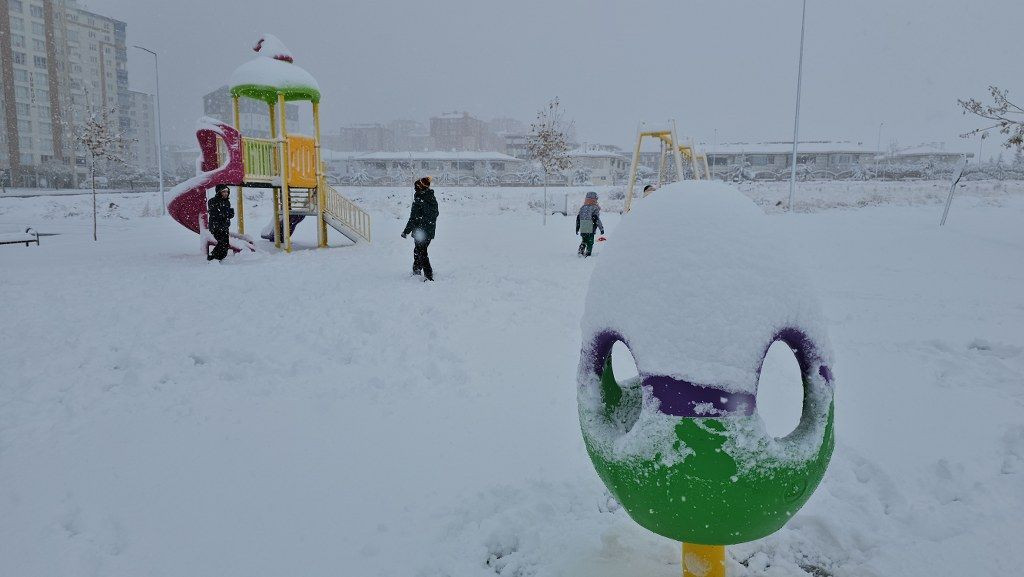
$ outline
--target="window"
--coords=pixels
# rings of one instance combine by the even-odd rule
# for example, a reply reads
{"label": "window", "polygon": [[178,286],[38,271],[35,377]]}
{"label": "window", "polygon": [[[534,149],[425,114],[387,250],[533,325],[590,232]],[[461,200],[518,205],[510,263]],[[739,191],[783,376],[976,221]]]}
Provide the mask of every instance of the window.
{"label": "window", "polygon": [[12,30],[17,31],[24,31],[24,26],[23,22],[20,18],[12,17],[10,20],[10,26]]}
{"label": "window", "polygon": [[16,106],[17,115],[27,117],[30,115],[30,108],[28,103],[18,102]]}
{"label": "window", "polygon": [[13,77],[15,81],[28,82],[28,72],[23,69],[14,69],[13,72],[14,73]]}
{"label": "window", "polygon": [[21,0],[10,0],[9,5],[11,12],[15,12],[20,13],[23,11],[23,5]]}
{"label": "window", "polygon": [[463,170],[470,171],[474,170],[475,162],[471,161],[458,161],[453,167],[459,170]]}
{"label": "window", "polygon": [[505,163],[503,162],[497,162],[493,161],[489,163],[492,170],[499,171],[504,171],[505,169]]}
{"label": "window", "polygon": [[726,166],[729,164],[728,157],[723,155],[712,155],[708,157],[709,164],[713,166]]}
{"label": "window", "polygon": [[45,41],[38,39],[33,39],[33,48],[35,51],[44,52],[46,51],[46,46]]}
{"label": "window", "polygon": [[32,22],[32,28],[33,34],[40,36],[45,36],[45,28],[43,24],[39,22]]}
{"label": "window", "polygon": [[34,159],[32,153],[20,153],[20,164],[25,165],[30,165],[34,164]]}
{"label": "window", "polygon": [[28,87],[24,86],[20,86],[16,85],[15,90],[16,99],[24,101],[29,99],[29,91]]}
{"label": "window", "polygon": [[13,59],[15,64],[25,64],[26,60],[26,56],[24,52],[13,51]]}
{"label": "window", "polygon": [[756,166],[767,166],[769,157],[766,155],[751,155],[747,157],[751,165]]}
{"label": "window", "polygon": [[30,5],[30,12],[31,16],[40,18],[44,17],[43,7],[38,5]]}
{"label": "window", "polygon": [[17,34],[12,34],[12,48],[24,48],[26,44],[25,41],[25,36]]}
{"label": "window", "polygon": [[47,58],[42,56],[34,56],[34,64],[36,68],[46,68],[47,64]]}

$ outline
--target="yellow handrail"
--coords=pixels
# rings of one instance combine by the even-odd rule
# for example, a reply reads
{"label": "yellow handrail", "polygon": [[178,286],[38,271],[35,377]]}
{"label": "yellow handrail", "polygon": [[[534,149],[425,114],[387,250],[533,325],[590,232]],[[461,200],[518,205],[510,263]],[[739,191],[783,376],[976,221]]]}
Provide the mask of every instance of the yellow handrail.
{"label": "yellow handrail", "polygon": [[371,224],[369,214],[331,187],[325,179],[320,182],[326,194],[326,204],[324,212],[342,223],[368,242],[371,242]]}

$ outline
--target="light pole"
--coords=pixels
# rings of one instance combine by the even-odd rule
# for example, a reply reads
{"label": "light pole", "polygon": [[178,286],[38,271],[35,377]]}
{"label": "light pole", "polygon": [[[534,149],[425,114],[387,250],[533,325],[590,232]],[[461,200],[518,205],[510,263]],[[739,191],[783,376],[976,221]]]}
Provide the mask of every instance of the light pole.
{"label": "light pole", "polygon": [[802,80],[802,68],[804,48],[805,25],[806,11],[806,0],[803,0],[798,68],[796,103],[794,123],[794,132],[791,165],[791,177],[787,210],[792,211],[793,205],[793,199],[795,186],[798,138]]}
{"label": "light pole", "polygon": [[884,120],[879,124],[877,141],[876,148],[876,172],[878,171],[879,157],[882,155],[880,145],[882,129],[884,125]]}
{"label": "light pole", "polygon": [[714,180],[714,176],[715,166],[717,160],[718,144],[718,132],[717,127],[714,131],[714,150],[712,158],[711,167],[711,180]]}
{"label": "light pole", "polygon": [[159,74],[158,57],[157,53],[147,48],[135,44],[133,47],[144,51],[153,55],[155,64],[156,86],[155,102],[157,118],[157,150],[159,185],[159,189],[161,197],[161,214],[164,214],[166,210],[166,202],[164,196],[164,178],[162,160],[162,139],[159,84]]}

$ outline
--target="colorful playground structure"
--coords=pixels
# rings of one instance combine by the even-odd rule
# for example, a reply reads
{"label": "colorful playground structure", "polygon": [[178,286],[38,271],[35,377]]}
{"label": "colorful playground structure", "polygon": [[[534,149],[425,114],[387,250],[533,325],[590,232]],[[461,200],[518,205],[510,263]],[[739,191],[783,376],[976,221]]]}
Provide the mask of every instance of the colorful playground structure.
{"label": "colorful playground structure", "polygon": [[[782,528],[807,501],[824,476],[834,447],[833,362],[822,315],[794,260],[784,251],[757,205],[728,185],[704,181],[671,183],[642,203],[618,226],[616,243],[606,249],[594,270],[586,304],[578,382],[579,417],[586,448],[600,478],[634,521],[651,531],[682,543],[684,576],[725,577],[725,546],[762,538]],[[803,404],[800,422],[791,433],[778,439],[768,434],[757,410],[757,389],[764,357],[774,342],[784,342],[793,352],[802,374]],[[617,342],[627,347],[636,362],[638,377],[619,382],[615,377],[611,352]],[[657,250],[658,258],[636,257]]]}
{"label": "colorful playground structure", "polygon": [[[230,243],[233,251],[256,250],[252,238],[246,235],[243,187],[272,188],[273,218],[260,236],[288,252],[292,249],[291,235],[296,226],[307,217],[316,217],[318,247],[328,247],[328,225],[355,243],[372,240],[369,214],[340,194],[327,183],[321,155],[319,110],[320,94],[318,83],[308,72],[296,65],[289,51],[275,36],[265,34],[254,48],[258,56],[236,69],[230,78],[229,87],[233,102],[234,126],[211,118],[199,119],[197,137],[202,152],[196,176],[180,184],[171,191],[168,212],[180,224],[199,234],[204,252],[215,242],[208,230],[207,211],[207,190],[217,185],[224,184],[236,187],[237,233],[231,233]],[[240,98],[248,98],[267,103],[270,117],[270,138],[256,138],[240,135]],[[288,133],[284,111],[286,102],[303,101],[311,103],[314,128],[313,136]]]}
{"label": "colorful playground structure", "polygon": [[659,189],[662,185],[666,174],[666,161],[669,154],[673,157],[677,178],[681,180],[683,173],[683,156],[689,162],[692,173],[695,180],[710,180],[710,172],[706,155],[695,151],[692,145],[681,144],[677,135],[676,124],[675,120],[670,120],[667,127],[656,129],[647,129],[643,123],[638,127],[636,142],[633,154],[624,211],[628,213],[631,208],[639,165],[639,157],[644,138],[654,138],[660,141],[661,151],[656,184]]}

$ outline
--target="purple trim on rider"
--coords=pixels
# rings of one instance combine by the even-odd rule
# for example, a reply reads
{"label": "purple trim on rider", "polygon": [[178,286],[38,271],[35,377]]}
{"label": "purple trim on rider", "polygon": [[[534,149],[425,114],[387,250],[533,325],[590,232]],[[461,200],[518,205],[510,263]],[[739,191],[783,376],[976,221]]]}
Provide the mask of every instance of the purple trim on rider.
{"label": "purple trim on rider", "polygon": [[[756,394],[726,392],[717,387],[675,379],[671,377],[644,375],[642,384],[650,388],[654,397],[660,401],[660,412],[675,416],[693,418],[713,416],[722,414],[753,415],[756,409]],[[765,355],[772,344],[779,341],[786,343],[794,352],[804,379],[813,374],[813,367],[818,366],[817,372],[828,384],[832,384],[833,376],[830,368],[822,363],[821,355],[814,343],[803,331],[790,327],[778,331],[769,342],[762,354],[762,363],[757,370],[757,376],[759,381]],[[594,338],[589,352],[593,372],[599,376],[603,373],[605,361],[610,353],[615,342],[620,341],[629,349],[629,343],[621,335],[613,331],[603,331]]]}
{"label": "purple trim on rider", "polygon": [[715,387],[697,384],[664,376],[648,376],[643,379],[643,385],[651,387],[652,395],[660,401],[659,409],[663,413],[675,416],[691,418],[737,415],[748,416],[754,414],[756,405],[756,395],[745,393],[730,393]]}
{"label": "purple trim on rider", "polygon": [[[779,341],[786,343],[794,353],[801,371],[802,376],[806,378],[814,374],[813,366],[818,366],[817,374],[823,378],[828,384],[832,384],[833,376],[830,368],[824,364],[821,355],[813,341],[800,329],[790,327],[778,331],[765,348],[762,358],[762,367],[764,357],[772,344]],[[760,378],[761,366],[758,367],[758,378]]]}

